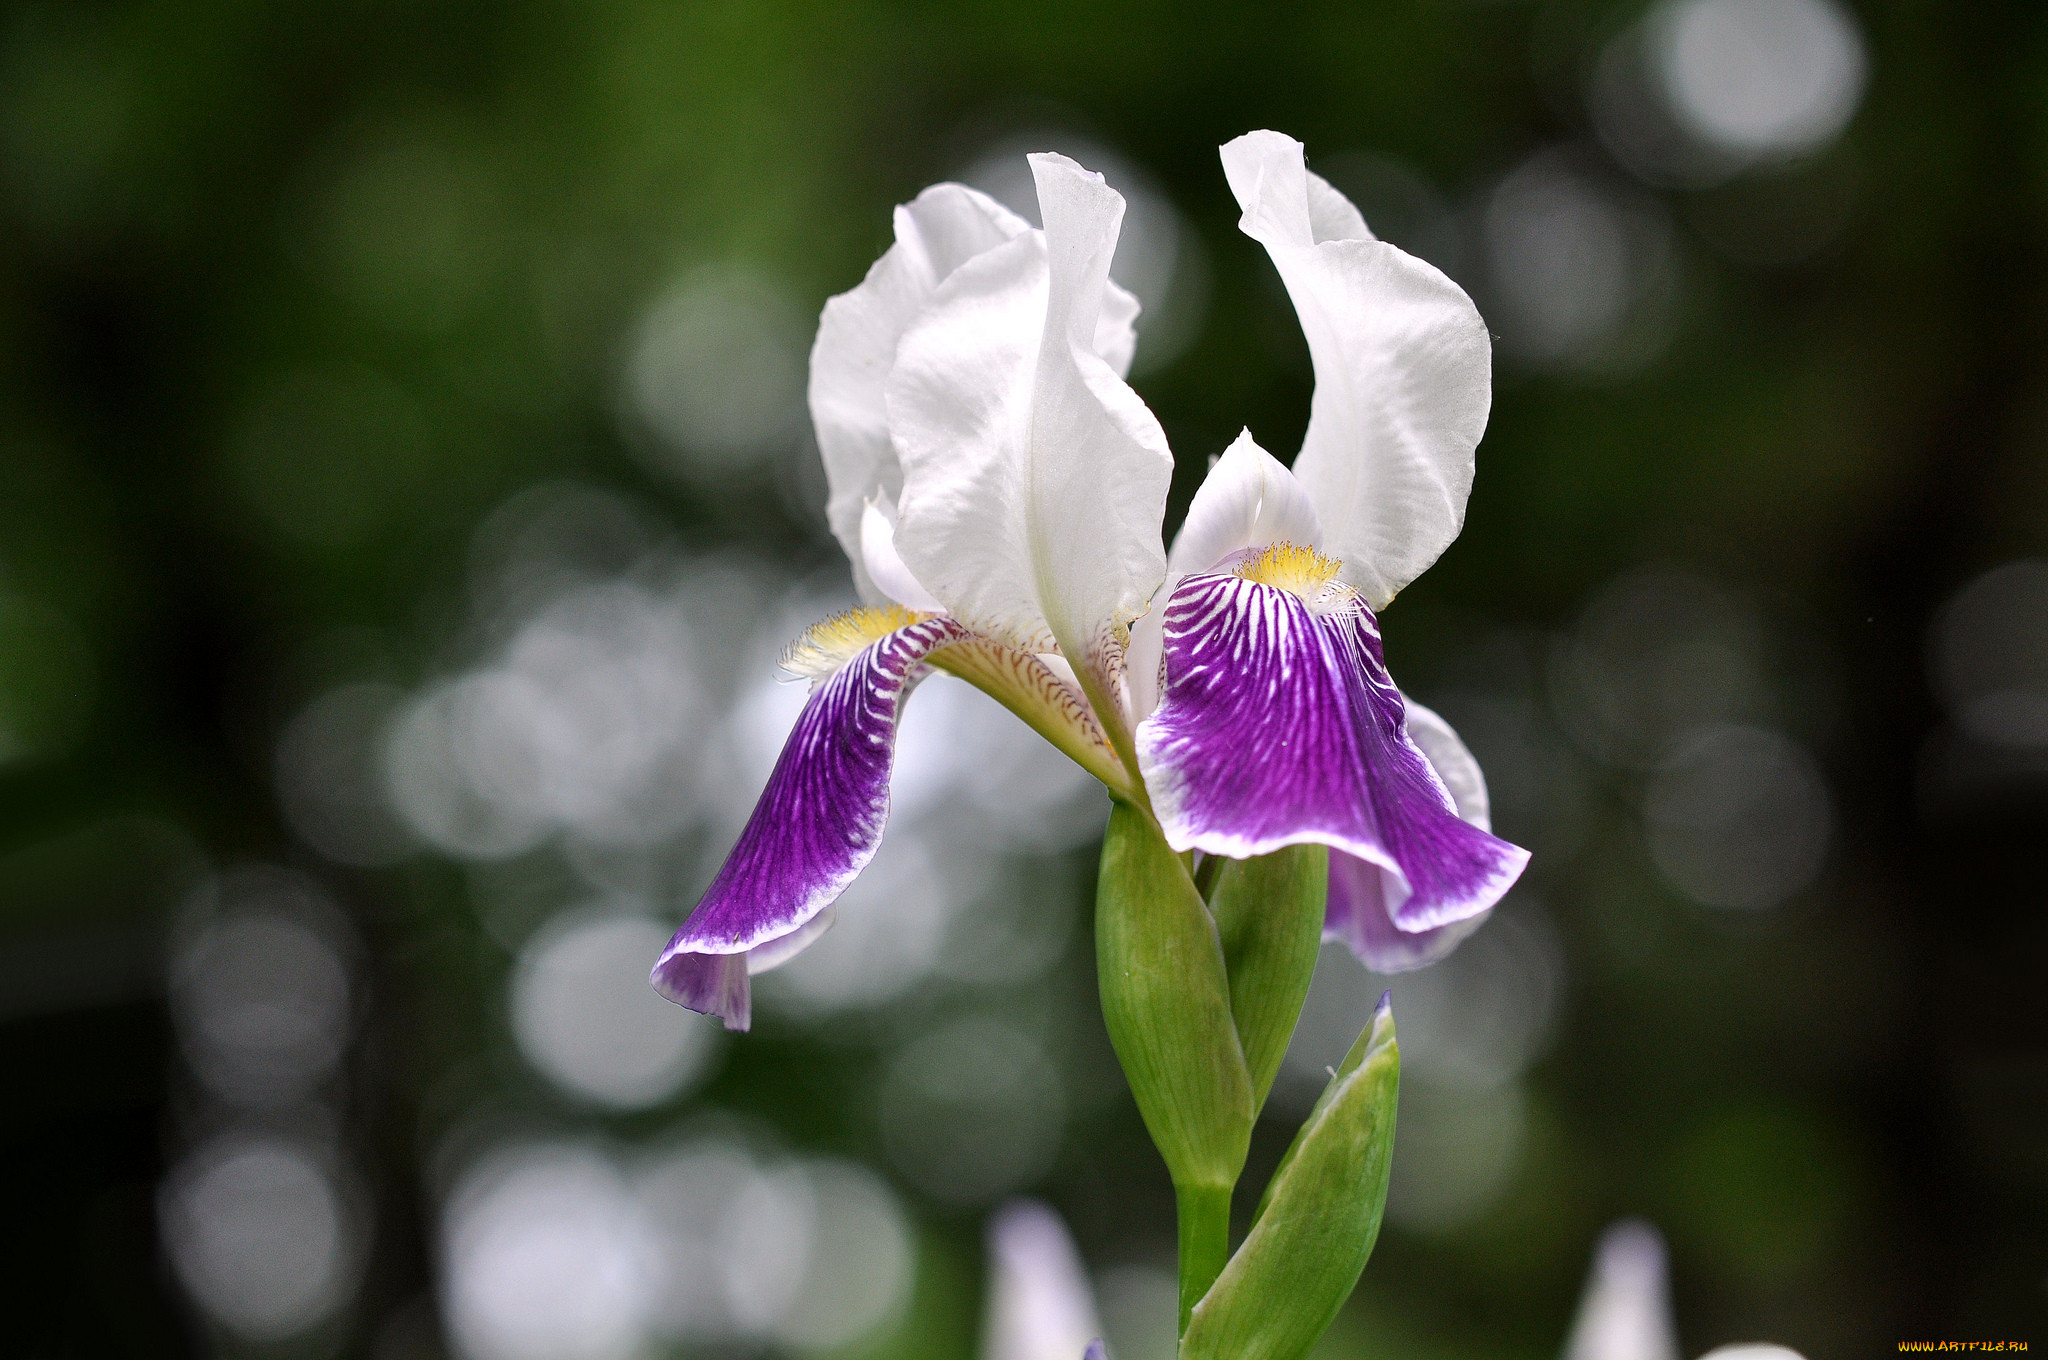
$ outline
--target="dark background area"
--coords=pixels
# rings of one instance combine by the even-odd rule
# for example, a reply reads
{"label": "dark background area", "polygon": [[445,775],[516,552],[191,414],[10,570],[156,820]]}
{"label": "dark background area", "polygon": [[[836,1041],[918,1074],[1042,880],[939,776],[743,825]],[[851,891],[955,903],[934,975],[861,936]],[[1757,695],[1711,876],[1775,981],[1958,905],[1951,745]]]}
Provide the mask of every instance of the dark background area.
{"label": "dark background area", "polygon": [[[1685,1353],[1761,1336],[1828,1360],[1932,1338],[2048,1341],[2048,453],[2048,19],[2034,5],[1416,2],[1330,6],[257,3],[14,4],[0,20],[0,1158],[6,1172],[8,1351],[26,1356],[519,1354],[479,1272],[537,1202],[585,1263],[630,1242],[621,1203],[655,1214],[665,1148],[746,1158],[763,1196],[803,1176],[814,1225],[882,1223],[903,1256],[851,1334],[737,1294],[670,1317],[617,1279],[579,1295],[606,1322],[558,1353],[971,1355],[986,1207],[1021,1190],[1069,1217],[1126,1360],[1157,1354],[1152,1306],[1172,1254],[1170,1193],[1100,1035],[1085,922],[1094,846],[1063,784],[1015,818],[934,812],[905,879],[952,903],[868,944],[767,996],[754,1034],[725,1044],[679,1011],[642,1012],[644,964],[577,993],[615,946],[673,928],[744,814],[773,649],[847,590],[801,405],[815,310],[887,246],[890,206],[947,177],[1006,193],[1027,149],[1067,149],[1133,198],[1120,274],[1148,304],[1134,379],[1180,459],[1169,523],[1240,425],[1285,458],[1300,442],[1313,378],[1284,291],[1236,221],[1214,148],[1250,127],[1288,131],[1381,233],[1464,283],[1497,333],[1496,399],[1464,536],[1384,619],[1396,678],[1458,725],[1493,780],[1497,829],[1536,851],[1525,887],[1449,965],[1393,984],[1410,1068],[1390,1223],[1329,1356],[1555,1355],[1601,1227],[1640,1214],[1667,1234]],[[1369,985],[1329,953],[1296,1065],[1310,1074]],[[1254,1190],[1301,1113],[1284,1084],[1253,1151]],[[981,731],[975,709],[928,706],[938,746]],[[894,889],[862,905],[878,919],[922,898]]]}

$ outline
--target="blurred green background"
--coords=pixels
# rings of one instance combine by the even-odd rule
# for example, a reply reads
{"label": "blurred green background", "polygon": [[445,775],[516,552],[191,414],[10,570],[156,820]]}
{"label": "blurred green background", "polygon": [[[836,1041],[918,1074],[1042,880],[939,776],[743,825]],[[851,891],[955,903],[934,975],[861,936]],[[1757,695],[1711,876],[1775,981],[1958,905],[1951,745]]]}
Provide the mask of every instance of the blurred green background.
{"label": "blurred green background", "polygon": [[[1497,334],[1496,400],[1464,537],[1384,620],[1402,686],[1455,722],[1490,773],[1497,829],[1536,851],[1524,887],[1448,964],[1392,982],[1408,1067],[1389,1227],[1326,1355],[1415,1359],[1556,1355],[1600,1228],[1641,1214],[1667,1233],[1684,1352],[1766,1337],[1826,1360],[1933,1338],[2048,1340],[2048,456],[2048,15],[2033,5],[1808,0],[1444,0],[1336,5],[172,2],[12,4],[0,29],[0,1115],[12,1355],[972,1356],[989,1206],[1028,1192],[1068,1216],[1123,1360],[1170,1354],[1172,1199],[1100,1031],[1085,922],[1101,805],[967,692],[934,680],[911,706],[891,841],[823,945],[761,986],[755,1032],[736,1040],[650,996],[644,970],[736,831],[791,713],[777,649],[847,594],[802,402],[813,319],[889,242],[889,206],[946,177],[1017,196],[1025,150],[1065,149],[1132,201],[1117,272],[1147,303],[1134,378],[1180,458],[1169,523],[1240,425],[1285,457],[1303,431],[1312,377],[1290,307],[1260,249],[1239,234],[1214,148],[1256,126],[1290,132],[1381,232],[1463,282]],[[1254,1152],[1253,1191],[1382,984],[1330,953]]]}

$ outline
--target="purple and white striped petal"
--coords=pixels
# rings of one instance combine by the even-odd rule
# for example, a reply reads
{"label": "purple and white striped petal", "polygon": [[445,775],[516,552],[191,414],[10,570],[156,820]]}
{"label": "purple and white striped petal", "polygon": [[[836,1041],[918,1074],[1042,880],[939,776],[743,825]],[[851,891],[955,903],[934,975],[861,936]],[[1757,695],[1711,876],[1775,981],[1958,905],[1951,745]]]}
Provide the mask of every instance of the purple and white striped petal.
{"label": "purple and white striped petal", "polygon": [[1410,934],[1466,920],[1490,908],[1519,876],[1528,854],[1459,818],[1449,793],[1407,733],[1404,700],[1386,672],[1376,620],[1360,598],[1333,580],[1337,566],[1309,551],[1281,546],[1232,571],[1198,574],[1183,581],[1165,610],[1163,699],[1137,732],[1138,760],[1166,838],[1175,847],[1244,858],[1300,843],[1319,843],[1381,869],[1383,901],[1393,924]]}
{"label": "purple and white striped petal", "polygon": [[[661,956],[650,979],[658,992],[684,1006],[723,1017],[729,1029],[744,1030],[750,1022],[749,955],[758,953],[763,967],[784,961],[803,941],[791,941],[828,907],[874,856],[887,818],[895,736],[904,701],[923,673],[931,651],[970,636],[964,627],[948,617],[921,618],[867,640],[884,623],[914,617],[898,612],[858,611],[815,629],[786,664],[820,676],[738,841],[698,906]],[[863,640],[868,643],[832,670],[818,663]]]}
{"label": "purple and white striped petal", "polygon": [[[1415,932],[1398,928],[1389,907],[1386,871],[1376,864],[1335,851],[1331,857],[1324,939],[1343,941],[1363,964],[1377,974],[1392,974],[1420,969],[1442,960],[1489,918],[1490,910],[1451,923]],[[1433,711],[1405,696],[1408,737],[1419,748],[1450,796],[1459,818],[1483,831],[1490,831],[1490,804],[1482,770],[1453,728]]]}
{"label": "purple and white striped petal", "polygon": [[1139,722],[1156,708],[1165,604],[1185,575],[1212,570],[1235,554],[1281,542],[1319,549],[1322,535],[1313,505],[1290,471],[1259,446],[1246,428],[1215,462],[1196,493],[1168,554],[1166,579],[1151,609],[1131,626],[1125,673],[1132,719]]}

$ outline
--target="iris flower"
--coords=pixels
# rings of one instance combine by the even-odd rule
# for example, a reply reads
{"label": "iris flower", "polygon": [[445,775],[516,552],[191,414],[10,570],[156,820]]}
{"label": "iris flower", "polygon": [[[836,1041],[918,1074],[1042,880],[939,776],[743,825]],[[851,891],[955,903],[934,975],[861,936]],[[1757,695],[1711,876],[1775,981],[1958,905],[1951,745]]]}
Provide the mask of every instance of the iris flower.
{"label": "iris flower", "polygon": [[1072,1360],[1101,1356],[1101,1328],[1084,1264],[1058,1212],[1038,1201],[1016,1200],[1002,1206],[990,1220],[987,1228],[988,1266],[980,1360]]}
{"label": "iris flower", "polygon": [[912,688],[935,668],[978,684],[1125,800],[1150,809],[1173,849],[1244,858],[1307,842],[1331,847],[1327,931],[1381,972],[1418,967],[1443,955],[1480,922],[1520,873],[1528,854],[1490,834],[1482,774],[1444,721],[1399,693],[1386,668],[1376,614],[1459,533],[1490,401],[1490,340],[1469,298],[1437,269],[1373,237],[1355,206],[1307,168],[1300,142],[1256,131],[1221,149],[1243,230],[1268,249],[1300,316],[1317,377],[1307,434],[1291,471],[1242,435],[1209,472],[1169,553],[1160,534],[1174,460],[1159,422],[1126,382],[1138,304],[1109,278],[1124,202],[1101,178],[1059,154],[1031,156],[1043,229],[960,184],[937,184],[895,211],[895,241],[858,287],[827,302],[811,359],[810,403],[830,487],[828,516],[865,603],[806,632],[783,663],[814,686],[751,818],[703,899],[656,964],[652,983],[667,998],[747,1027],[750,976],[790,958],[830,925],[833,902],[875,853],[887,818],[894,733]]}
{"label": "iris flower", "polygon": [[[1654,1226],[1640,1220],[1625,1220],[1609,1227],[1599,1241],[1571,1334],[1563,1352],[1564,1360],[1682,1360],[1672,1317],[1664,1242]],[[1739,1343],[1715,1348],[1700,1360],[1804,1360],[1797,1351],[1771,1343]]]}

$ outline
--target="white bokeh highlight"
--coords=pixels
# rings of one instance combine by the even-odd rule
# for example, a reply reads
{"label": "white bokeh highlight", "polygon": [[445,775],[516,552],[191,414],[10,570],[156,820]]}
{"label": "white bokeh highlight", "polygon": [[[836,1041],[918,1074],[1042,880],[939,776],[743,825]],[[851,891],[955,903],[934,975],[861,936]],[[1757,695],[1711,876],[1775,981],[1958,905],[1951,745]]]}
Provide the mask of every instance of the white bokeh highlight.
{"label": "white bokeh highlight", "polygon": [[444,1214],[441,1236],[443,1317],[452,1344],[467,1360],[625,1360],[643,1350],[659,1304],[658,1231],[616,1166],[595,1150],[570,1146],[508,1149],[475,1168],[459,1183]]}
{"label": "white bokeh highlight", "polygon": [[675,1099],[706,1077],[724,1042],[719,1028],[662,1000],[646,983],[647,968],[666,943],[671,929],[647,917],[595,909],[563,913],[534,935],[522,950],[510,985],[509,1006],[512,1028],[522,1055],[555,1085],[575,1097],[614,1109],[638,1109]]}
{"label": "white bokeh highlight", "polygon": [[656,438],[649,460],[657,470],[698,482],[714,482],[762,464],[802,443],[804,428],[807,321],[777,283],[755,268],[713,264],[684,275],[651,305],[629,338],[623,383],[624,404],[632,420]]}
{"label": "white bokeh highlight", "polygon": [[1832,831],[1832,801],[1824,777],[1811,756],[1791,737],[1767,728],[1726,725],[1695,732],[1652,777],[1645,792],[1644,825],[1652,860],[1671,884],[1704,905],[1757,911],[1779,905],[1811,884],[1823,866]]}
{"label": "white bokeh highlight", "polygon": [[1341,944],[1326,944],[1273,1093],[1274,1108],[1304,1114],[1370,1016],[1381,992],[1391,989],[1403,1060],[1401,1155],[1395,1159],[1387,1206],[1388,1219],[1420,1233],[1449,1233],[1478,1219],[1500,1201],[1521,1168],[1529,1121],[1523,1078],[1550,1047],[1565,986],[1564,953],[1545,917],[1526,894],[1517,894],[1453,954],[1428,968],[1392,977],[1371,975]]}
{"label": "white bokeh highlight", "polygon": [[2002,565],[1972,580],[1940,609],[1929,636],[1929,668],[1937,693],[1957,727],[1979,742],[2012,750],[2048,749],[2048,561],[2028,559]]}
{"label": "white bokeh highlight", "polygon": [[628,580],[574,587],[527,620],[493,662],[424,692],[388,728],[383,753],[387,792],[394,807],[420,837],[455,856],[485,859],[515,855],[560,832],[608,843],[646,844],[676,833],[696,814],[695,779],[711,714],[696,674],[696,642],[679,599]]}
{"label": "white bokeh highlight", "polygon": [[1030,1185],[1049,1170],[1059,1151],[1064,1131],[1066,1095],[1060,1074],[1036,1039],[1021,1028],[992,1016],[970,1016],[924,1034],[900,1048],[891,1059],[880,1090],[880,1120],[884,1149],[894,1170],[911,1184],[942,1203],[961,1205],[987,1203]]}
{"label": "white bokeh highlight", "polygon": [[1680,0],[1662,12],[1656,25],[1658,66],[1675,115],[1700,140],[1741,157],[1782,158],[1811,152],[1838,138],[1860,105],[1868,74],[1865,47],[1855,19],[1834,0]]}
{"label": "white bokeh highlight", "polygon": [[309,881],[282,869],[248,868],[209,881],[196,896],[192,922],[172,960],[169,977],[172,1016],[187,1064],[212,1096],[240,1106],[275,1107],[310,1095],[335,1074],[347,1047],[353,1016],[353,985],[345,953],[352,945],[344,923],[324,894]]}
{"label": "white bokeh highlight", "polygon": [[1554,147],[1533,154],[1501,179],[1487,198],[1480,225],[1486,265],[1487,321],[1498,329],[1506,355],[1531,368],[1617,376],[1639,370],[1660,356],[1670,337],[1675,269],[1673,233],[1667,212],[1656,200],[1598,171],[1572,148]]}
{"label": "white bokeh highlight", "polygon": [[[1865,42],[1855,17],[1835,0],[1663,0],[1610,39],[1593,64],[1586,100],[1601,142],[1637,177],[1660,188],[1707,189],[1750,171],[1789,171],[1820,155],[1841,137],[1861,105],[1869,77]],[[1798,200],[1774,196],[1780,210],[1799,214]],[[1803,230],[1825,235],[1828,223],[1814,222]]]}
{"label": "white bokeh highlight", "polygon": [[322,1155],[294,1141],[277,1137],[228,1134],[196,1147],[174,1169],[159,1194],[159,1216],[165,1245],[179,1282],[215,1322],[247,1343],[278,1343],[311,1331],[327,1320],[352,1294],[360,1255],[357,1226],[344,1189]]}
{"label": "white bokeh highlight", "polygon": [[589,1144],[535,1143],[506,1146],[480,1160],[460,1180],[443,1214],[444,1319],[460,1353],[472,1360],[601,1360],[686,1348],[714,1347],[721,1353],[827,1353],[855,1344],[900,1320],[916,1276],[915,1236],[895,1196],[874,1174],[849,1161],[765,1155],[737,1136],[714,1132],[620,1156]]}

